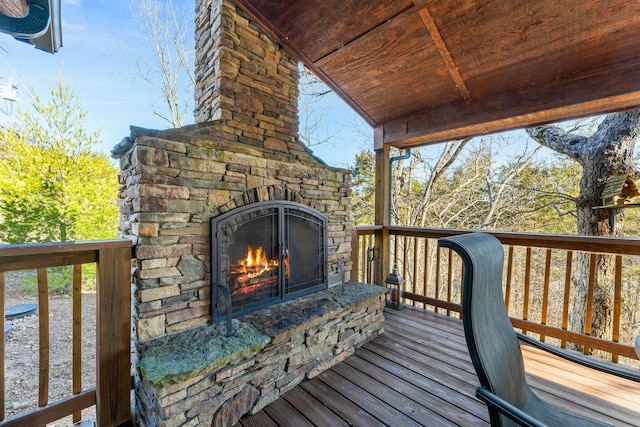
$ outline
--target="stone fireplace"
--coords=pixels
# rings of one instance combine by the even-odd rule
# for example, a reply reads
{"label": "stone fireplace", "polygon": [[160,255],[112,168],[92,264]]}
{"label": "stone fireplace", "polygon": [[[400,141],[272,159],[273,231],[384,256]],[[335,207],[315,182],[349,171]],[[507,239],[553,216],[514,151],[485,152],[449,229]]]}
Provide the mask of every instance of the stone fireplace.
{"label": "stone fireplace", "polygon": [[[177,129],[155,130],[132,127],[131,132],[113,151],[121,166],[121,234],[135,242],[133,305],[134,386],[136,397],[136,418],[139,425],[233,425],[242,414],[256,412],[305,379],[313,377],[354,353],[354,349],[383,332],[384,288],[350,282],[352,226],[348,219],[350,172],[325,165],[297,140],[297,63],[227,0],[198,0],[196,11],[196,124]],[[227,310],[225,292],[230,298],[233,317],[231,335],[225,328]],[[343,269],[347,284],[340,287],[342,276],[336,265]]]}

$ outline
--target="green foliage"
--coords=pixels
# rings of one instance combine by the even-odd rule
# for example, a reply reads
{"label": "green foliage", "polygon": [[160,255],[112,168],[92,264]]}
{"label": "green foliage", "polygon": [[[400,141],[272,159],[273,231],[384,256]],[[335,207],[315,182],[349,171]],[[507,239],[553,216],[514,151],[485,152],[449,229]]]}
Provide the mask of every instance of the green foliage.
{"label": "green foliage", "polygon": [[[73,287],[73,266],[62,266],[60,267],[47,268],[47,277],[49,293],[57,295],[65,295],[70,294]],[[82,264],[82,290],[96,291],[96,264]],[[21,285],[19,287],[21,290],[33,295],[37,295],[38,291],[37,275],[35,270],[27,271],[23,272],[20,276]]]}
{"label": "green foliage", "polygon": [[366,225],[373,224],[374,220],[375,178],[374,180],[375,160],[375,156],[373,152],[369,151],[362,151],[355,157],[355,163],[350,169],[352,176],[352,187],[353,191],[350,205],[352,220],[355,225]]}
{"label": "green foliage", "polygon": [[[49,293],[61,295],[64,294],[70,294],[72,287],[72,266],[61,266],[47,269],[47,277]],[[37,276],[34,271],[34,274],[27,274],[22,277],[22,283],[20,289],[31,294],[38,294],[38,289]]]}
{"label": "green foliage", "polygon": [[99,239],[114,238],[117,232],[118,210],[116,203],[118,184],[116,170],[105,155],[91,151],[98,141],[99,133],[88,133],[83,125],[87,113],[81,107],[76,97],[74,87],[60,78],[51,89],[50,99],[46,101],[33,91],[29,90],[33,112],[19,111],[17,127],[0,130],[0,146],[2,157],[0,164],[0,241],[6,243],[18,243]]}

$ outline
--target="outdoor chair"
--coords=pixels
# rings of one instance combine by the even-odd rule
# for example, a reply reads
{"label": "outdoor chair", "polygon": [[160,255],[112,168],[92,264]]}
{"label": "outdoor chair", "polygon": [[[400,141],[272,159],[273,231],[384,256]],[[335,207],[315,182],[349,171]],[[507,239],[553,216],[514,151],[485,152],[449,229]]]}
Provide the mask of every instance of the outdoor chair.
{"label": "outdoor chair", "polygon": [[541,342],[515,331],[506,312],[502,290],[502,279],[504,252],[501,242],[493,236],[483,233],[471,233],[439,239],[439,246],[452,249],[459,254],[463,262],[463,289],[462,314],[465,336],[471,359],[481,385],[476,391],[477,397],[488,405],[491,426],[511,426],[515,425],[534,426],[602,426],[607,424],[565,411],[544,401],[535,394],[526,382],[523,359],[519,343],[519,338],[527,343],[583,365],[640,382],[640,374],[630,369],[612,367],[571,354],[567,351]]}

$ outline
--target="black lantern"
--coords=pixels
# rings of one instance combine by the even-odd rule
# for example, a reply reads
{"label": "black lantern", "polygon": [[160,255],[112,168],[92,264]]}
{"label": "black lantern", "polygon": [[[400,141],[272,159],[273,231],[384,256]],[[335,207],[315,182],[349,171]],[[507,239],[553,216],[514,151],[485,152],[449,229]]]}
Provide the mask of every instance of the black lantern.
{"label": "black lantern", "polygon": [[400,302],[402,297],[402,285],[404,281],[402,276],[398,275],[397,266],[394,266],[392,270],[388,275],[385,280],[385,284],[388,290],[386,296],[386,306],[396,309],[399,309],[404,305]]}

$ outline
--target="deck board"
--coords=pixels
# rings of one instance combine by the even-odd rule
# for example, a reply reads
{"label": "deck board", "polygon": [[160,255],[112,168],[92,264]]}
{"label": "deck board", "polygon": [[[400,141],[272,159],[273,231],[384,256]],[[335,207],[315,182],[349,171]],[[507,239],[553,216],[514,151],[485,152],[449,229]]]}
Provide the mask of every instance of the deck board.
{"label": "deck board", "polygon": [[[391,310],[385,312],[385,333],[356,351],[354,355],[315,378],[304,382],[257,414],[243,417],[239,423],[242,427],[259,426],[301,426],[305,425],[326,426],[489,426],[488,413],[485,405],[475,398],[475,389],[479,384],[467,351],[462,325],[459,320],[429,311],[407,307],[401,311]],[[640,426],[640,384],[603,374],[544,353],[524,345],[523,351],[529,384],[544,398],[560,407],[620,426]]]}

